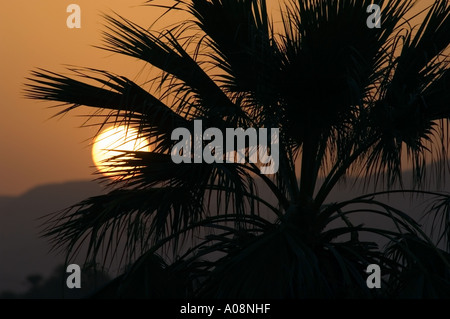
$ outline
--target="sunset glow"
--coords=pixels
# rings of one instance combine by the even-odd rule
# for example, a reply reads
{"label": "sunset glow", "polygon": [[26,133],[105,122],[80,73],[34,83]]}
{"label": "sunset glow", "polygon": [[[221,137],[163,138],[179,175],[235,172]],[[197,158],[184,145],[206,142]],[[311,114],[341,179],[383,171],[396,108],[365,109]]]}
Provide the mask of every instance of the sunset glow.
{"label": "sunset glow", "polygon": [[[119,172],[127,169],[127,167],[113,167],[110,165],[116,165],[120,163],[116,157],[121,155],[125,151],[148,151],[149,149],[147,139],[139,136],[137,128],[136,129],[121,125],[123,126],[110,127],[102,131],[95,139],[92,150],[92,155],[94,163],[100,172],[108,176],[114,176]],[[129,156],[124,156],[119,159],[129,159]]]}

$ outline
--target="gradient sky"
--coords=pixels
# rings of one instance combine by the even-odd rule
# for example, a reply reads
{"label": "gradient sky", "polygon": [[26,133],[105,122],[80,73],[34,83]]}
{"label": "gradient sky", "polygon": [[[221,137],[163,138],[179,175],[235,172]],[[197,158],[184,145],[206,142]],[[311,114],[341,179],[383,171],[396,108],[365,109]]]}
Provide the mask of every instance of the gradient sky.
{"label": "gradient sky", "polygon": [[[1,122],[0,129],[0,195],[17,195],[39,184],[71,180],[92,179],[94,170],[89,143],[95,131],[79,127],[84,121],[75,114],[85,114],[87,111],[74,113],[58,119],[49,119],[57,110],[48,108],[53,104],[24,99],[21,95],[24,79],[33,68],[40,67],[56,71],[64,71],[63,64],[69,64],[107,69],[133,78],[142,67],[142,63],[134,63],[132,59],[123,58],[92,47],[100,42],[102,26],[101,12],[109,12],[113,10],[136,21],[143,26],[148,26],[161,13],[153,8],[139,6],[145,1],[139,0],[126,1],[120,0],[98,0],[94,1],[80,0],[73,1],[49,0],[40,1],[17,0],[13,1],[3,1],[0,13],[1,28],[0,65]],[[66,25],[67,16],[66,7],[72,3],[77,3],[81,8],[81,29],[69,29]]]}
{"label": "gradient sky", "polygon": [[[16,0],[3,2],[0,14],[0,75],[1,112],[0,137],[0,195],[17,195],[37,185],[73,180],[92,179],[95,170],[92,160],[90,143],[96,129],[79,128],[85,120],[75,115],[90,113],[87,109],[70,113],[63,118],[49,119],[57,110],[48,108],[54,104],[24,99],[20,94],[30,70],[40,67],[59,72],[64,71],[64,64],[92,67],[109,70],[135,79],[145,64],[91,47],[100,44],[102,25],[101,12],[109,13],[113,10],[147,28],[162,12],[154,8],[140,6],[145,0],[72,0],[68,1],[54,0]],[[82,29],[70,29],[65,25],[68,14],[65,9],[73,2],[81,7]],[[277,0],[268,0],[270,8],[278,10]],[[431,4],[431,0],[422,0],[415,11],[427,4]],[[176,22],[162,19],[156,27]]]}

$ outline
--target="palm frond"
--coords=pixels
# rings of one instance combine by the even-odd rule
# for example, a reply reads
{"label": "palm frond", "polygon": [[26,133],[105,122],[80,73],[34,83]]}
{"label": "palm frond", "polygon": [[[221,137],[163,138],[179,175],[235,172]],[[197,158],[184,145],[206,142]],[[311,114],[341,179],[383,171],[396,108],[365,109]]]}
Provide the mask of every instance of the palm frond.
{"label": "palm frond", "polygon": [[[109,117],[117,118],[119,123],[122,118],[125,125],[133,117],[137,122],[142,121],[157,131],[153,135],[163,134],[170,136],[173,129],[187,124],[186,120],[158,99],[130,80],[122,76],[118,76],[105,71],[90,69],[70,69],[77,75],[86,80],[96,81],[101,87],[82,82],[73,78],[45,70],[33,71],[25,92],[25,97],[34,99],[60,102],[71,106],[55,114],[57,115],[65,113],[82,105],[101,109],[112,110],[112,114],[105,116],[108,120]],[[90,76],[87,72],[94,73]]]}
{"label": "palm frond", "polygon": [[170,74],[187,85],[190,93],[201,101],[194,105],[205,113],[207,109],[213,109],[218,117],[240,114],[240,109],[227,96],[201,67],[199,63],[192,58],[174,36],[169,32],[164,33],[159,35],[155,35],[124,18],[116,18],[109,16],[104,16],[108,23],[107,27],[109,31],[104,33],[105,43],[104,49],[137,58],[147,62],[165,72]]}
{"label": "palm frond", "polygon": [[[392,77],[381,86],[381,95],[374,105],[372,122],[375,129],[382,133],[380,140],[373,149],[368,161],[368,168],[375,166],[375,171],[388,176],[388,185],[394,184],[398,179],[401,183],[402,162],[401,157],[405,149],[411,156],[411,160],[414,166],[414,181],[417,186],[421,183],[425,167],[425,154],[430,151],[428,147],[434,135],[446,130],[434,128],[439,122],[434,121],[446,116],[445,105],[446,90],[448,85],[447,73],[449,62],[444,50],[448,50],[450,26],[448,1],[444,0],[435,2],[428,11],[427,15],[417,31],[409,30],[401,44],[401,52],[392,64],[388,72],[393,72]],[[444,142],[436,145],[436,149],[447,148],[447,143],[436,137],[435,142]],[[434,91],[444,100],[433,100]],[[445,150],[440,152],[445,155]]]}

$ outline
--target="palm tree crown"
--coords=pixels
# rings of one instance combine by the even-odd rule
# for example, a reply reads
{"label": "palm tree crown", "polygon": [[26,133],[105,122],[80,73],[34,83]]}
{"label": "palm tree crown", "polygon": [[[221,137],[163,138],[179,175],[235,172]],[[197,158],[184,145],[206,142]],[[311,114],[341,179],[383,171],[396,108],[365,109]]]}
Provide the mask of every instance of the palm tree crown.
{"label": "palm tree crown", "polygon": [[[145,61],[160,71],[159,75],[141,86],[122,76],[95,69],[71,69],[73,75],[67,76],[44,70],[33,71],[25,92],[28,98],[61,102],[67,106],[62,112],[85,106],[108,111],[100,125],[111,123],[132,126],[150,141],[152,152],[128,152],[126,160],[114,157],[112,166],[122,167],[110,193],[88,199],[52,217],[45,234],[53,239],[56,247],[64,247],[69,256],[76,253],[80,242],[87,241],[87,260],[121,251],[134,264],[99,295],[126,296],[292,297],[371,297],[379,295],[400,296],[450,296],[449,245],[441,250],[409,215],[377,199],[384,192],[328,204],[327,198],[338,182],[353,172],[365,179],[383,180],[388,193],[402,178],[402,156],[406,154],[413,167],[415,191],[435,196],[435,222],[444,226],[439,232],[448,244],[450,212],[446,195],[418,190],[424,180],[428,153],[440,161],[446,157],[450,86],[447,54],[450,31],[449,4],[447,0],[437,0],[427,9],[419,26],[411,25],[412,0],[377,1],[381,8],[381,28],[366,27],[368,0],[291,0],[281,5],[281,24],[277,25],[269,18],[265,0],[173,0],[167,11],[184,10],[192,19],[161,31],[147,30],[120,16],[105,16],[107,24],[103,49]],[[201,119],[204,128],[279,128],[279,171],[272,175],[261,174],[258,163],[174,163],[169,155],[175,143],[170,137],[174,129],[184,127],[192,131],[194,120]],[[383,290],[369,289],[366,284],[366,266],[377,263],[383,270]],[[353,223],[353,215],[375,215],[388,220],[393,227],[376,228]],[[375,242],[361,239],[367,232],[388,242],[384,249]]]}

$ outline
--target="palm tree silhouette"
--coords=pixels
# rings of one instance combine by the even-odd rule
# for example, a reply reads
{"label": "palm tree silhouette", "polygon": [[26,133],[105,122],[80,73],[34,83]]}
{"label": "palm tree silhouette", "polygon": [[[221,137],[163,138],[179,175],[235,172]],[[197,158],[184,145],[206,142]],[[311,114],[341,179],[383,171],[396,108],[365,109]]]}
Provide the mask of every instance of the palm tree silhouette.
{"label": "palm tree silhouette", "polygon": [[[140,86],[129,79],[103,70],[72,68],[73,75],[67,76],[40,69],[32,72],[26,91],[27,98],[60,102],[68,106],[61,114],[83,105],[108,111],[100,125],[109,123],[129,125],[151,140],[152,152],[128,152],[126,162],[116,157],[111,165],[122,167],[110,193],[88,199],[51,217],[44,233],[71,256],[77,252],[80,242],[87,242],[87,260],[120,253],[133,264],[99,293],[97,297],[231,297],[235,298],[330,297],[446,297],[450,296],[449,238],[450,200],[445,194],[429,192],[420,187],[425,180],[426,156],[431,153],[438,159],[437,167],[445,168],[450,87],[447,55],[450,30],[449,4],[447,0],[437,0],[428,9],[417,28],[409,17],[414,0],[378,1],[382,9],[380,29],[366,27],[368,0],[321,0],[287,1],[282,7],[282,21],[278,32],[268,14],[265,0],[175,0],[166,11],[183,10],[192,18],[160,32],[145,29],[120,16],[105,16],[107,23],[103,49],[145,61],[159,70],[159,76]],[[277,174],[262,175],[256,163],[172,163],[170,151],[176,141],[171,140],[171,132],[178,127],[193,129],[194,119],[202,119],[204,128],[279,128],[280,165]],[[380,196],[396,192],[434,195],[435,203],[431,210],[446,246],[442,250],[408,214],[380,200]],[[367,182],[371,177],[383,185],[386,190],[335,203],[326,202],[330,192],[351,172]],[[382,270],[382,289],[368,289],[366,267],[377,263]],[[414,183],[409,191],[402,184],[402,154],[408,154],[408,161],[413,164]],[[355,224],[353,216],[377,216],[386,220],[386,228]],[[368,233],[388,241],[386,247],[361,238]]]}

